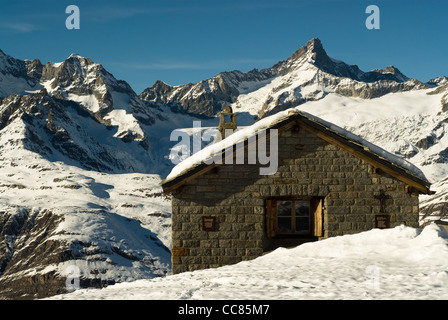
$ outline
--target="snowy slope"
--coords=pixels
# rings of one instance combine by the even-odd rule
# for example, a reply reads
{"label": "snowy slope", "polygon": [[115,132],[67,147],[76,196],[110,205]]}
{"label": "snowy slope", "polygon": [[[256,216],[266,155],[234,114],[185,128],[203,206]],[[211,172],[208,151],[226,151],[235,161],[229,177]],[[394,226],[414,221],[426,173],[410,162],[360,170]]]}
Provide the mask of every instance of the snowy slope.
{"label": "snowy slope", "polygon": [[[13,297],[19,295],[32,298],[54,294],[64,289],[65,276],[70,268],[77,265],[83,277],[82,284],[88,286],[162,276],[170,273],[170,229],[171,219],[169,198],[162,195],[159,175],[131,173],[125,174],[108,174],[87,170],[59,162],[51,162],[25,149],[14,148],[13,156],[2,160],[0,174],[1,238],[0,251],[2,255],[2,276],[0,280],[0,292],[3,297]],[[41,283],[42,294],[33,290],[43,276],[48,280],[45,288]],[[13,138],[12,133],[8,138],[12,144]]]}
{"label": "snowy slope", "polygon": [[[73,104],[66,104],[43,91],[22,96],[13,95],[4,99],[0,105],[0,112],[3,116],[0,125],[0,296],[11,298],[21,296],[32,298],[51,295],[65,290],[65,275],[74,266],[78,267],[82,275],[82,286],[89,286],[163,276],[170,272],[171,218],[171,203],[169,197],[163,195],[160,185],[161,175],[171,163],[167,158],[169,154],[169,137],[174,125],[182,127],[190,126],[193,118],[166,110],[165,115],[170,116],[170,122],[164,121],[153,132],[148,151],[139,147],[138,142],[125,142],[114,136],[114,132],[99,122],[90,114],[80,112]],[[44,284],[38,285],[42,278],[47,279]],[[142,125],[150,132],[152,126]]]}
{"label": "snowy slope", "polygon": [[403,226],[381,230],[377,229],[354,235],[341,236],[303,245],[290,249],[280,248],[257,259],[219,268],[182,273],[161,278],[118,284],[101,289],[82,289],[69,294],[54,296],[49,299],[182,299],[189,300],[226,299],[230,300],[253,299],[265,300],[300,299],[376,299],[425,299],[448,300],[448,232],[434,224],[421,230]]}

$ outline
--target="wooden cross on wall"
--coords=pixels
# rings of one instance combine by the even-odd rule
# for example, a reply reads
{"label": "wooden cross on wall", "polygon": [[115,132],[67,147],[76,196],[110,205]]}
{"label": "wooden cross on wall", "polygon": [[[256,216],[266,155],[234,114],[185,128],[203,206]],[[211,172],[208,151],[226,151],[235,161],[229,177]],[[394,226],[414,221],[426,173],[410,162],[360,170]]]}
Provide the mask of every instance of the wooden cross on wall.
{"label": "wooden cross on wall", "polygon": [[374,198],[380,201],[380,213],[385,213],[386,200],[388,199],[392,199],[393,198],[385,194],[385,191],[381,189],[379,195],[374,195]]}

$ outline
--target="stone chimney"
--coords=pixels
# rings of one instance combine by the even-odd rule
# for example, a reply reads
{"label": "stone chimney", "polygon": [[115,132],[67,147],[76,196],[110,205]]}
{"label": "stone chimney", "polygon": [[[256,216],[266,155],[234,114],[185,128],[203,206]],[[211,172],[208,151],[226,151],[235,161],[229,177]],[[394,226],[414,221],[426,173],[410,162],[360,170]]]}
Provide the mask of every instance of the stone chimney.
{"label": "stone chimney", "polygon": [[[237,114],[234,114],[232,108],[229,106],[223,106],[223,111],[219,113],[220,117],[219,126],[218,125],[218,130],[221,135],[221,139],[224,139],[233,133],[237,128],[236,118]],[[219,136],[217,140],[218,142],[219,140]]]}

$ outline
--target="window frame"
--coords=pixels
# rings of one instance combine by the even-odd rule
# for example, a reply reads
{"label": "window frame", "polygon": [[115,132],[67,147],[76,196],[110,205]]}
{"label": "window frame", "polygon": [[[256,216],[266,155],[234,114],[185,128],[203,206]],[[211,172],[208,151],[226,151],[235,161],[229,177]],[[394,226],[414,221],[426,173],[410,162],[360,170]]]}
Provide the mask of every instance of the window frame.
{"label": "window frame", "polygon": [[[312,237],[323,237],[323,198],[321,197],[300,198],[286,197],[275,197],[266,199],[265,207],[266,211],[266,234],[268,238],[287,238]],[[300,233],[296,232],[286,233],[278,232],[277,201],[287,201],[298,202],[303,201],[309,203],[309,232],[305,233]],[[295,205],[291,204],[291,210],[292,212]],[[293,218],[293,214],[291,213],[291,221]],[[293,230],[293,226],[291,226],[291,230]]]}
{"label": "window frame", "polygon": [[[276,235],[311,235],[311,201],[307,200],[289,199],[277,199],[276,202],[276,208],[277,212],[276,219],[275,223],[277,224],[277,228]],[[297,231],[297,217],[306,217],[298,215],[296,211],[297,203],[306,203],[308,210],[308,215],[306,216],[308,220],[308,227],[306,231]],[[279,216],[279,202],[290,202],[290,216]],[[279,226],[279,219],[282,219],[289,218],[290,224],[290,228],[289,232],[287,231],[280,231]]]}

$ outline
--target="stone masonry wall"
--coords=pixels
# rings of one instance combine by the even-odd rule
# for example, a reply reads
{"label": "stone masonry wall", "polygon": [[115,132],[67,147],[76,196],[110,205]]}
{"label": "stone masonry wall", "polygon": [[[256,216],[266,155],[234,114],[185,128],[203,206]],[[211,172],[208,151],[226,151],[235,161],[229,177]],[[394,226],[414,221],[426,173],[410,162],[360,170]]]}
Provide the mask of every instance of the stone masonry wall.
{"label": "stone masonry wall", "polygon": [[[390,227],[404,224],[418,228],[418,195],[406,192],[404,183],[384,173],[374,173],[373,167],[362,160],[310,133],[303,128],[279,129],[279,170],[273,175],[259,176],[259,165],[224,164],[188,182],[173,192],[172,205],[172,265],[174,273],[221,266],[255,258],[263,254],[266,244],[266,198],[281,196],[308,199],[312,197],[324,197],[324,238],[338,235],[349,234],[370,230],[375,227],[375,214],[387,214],[390,219]],[[216,231],[202,231],[202,220],[203,216],[214,216],[216,220]],[[375,198],[381,190],[388,196],[382,213],[379,199]]]}

